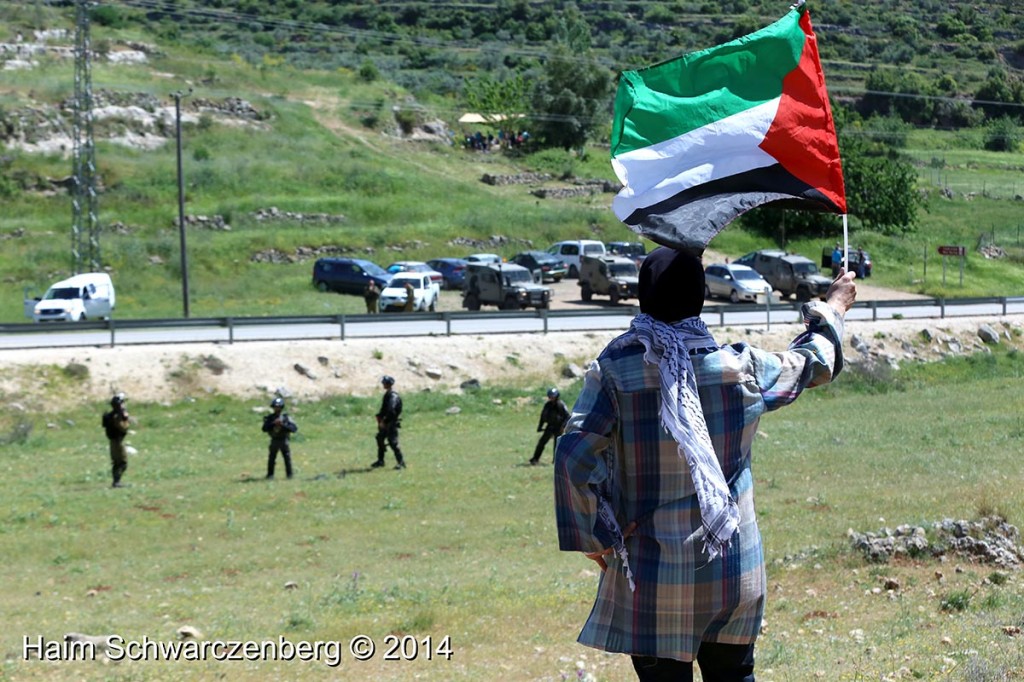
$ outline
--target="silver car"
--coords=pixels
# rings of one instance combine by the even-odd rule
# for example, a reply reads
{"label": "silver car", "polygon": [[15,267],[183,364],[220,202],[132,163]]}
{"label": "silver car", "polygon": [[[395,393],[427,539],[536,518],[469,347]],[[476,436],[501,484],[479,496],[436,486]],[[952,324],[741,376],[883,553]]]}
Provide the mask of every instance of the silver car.
{"label": "silver car", "polygon": [[734,303],[745,301],[757,302],[758,296],[771,295],[772,289],[768,283],[758,272],[747,266],[735,264],[714,264],[706,267],[705,272],[705,299],[711,299],[717,297],[727,298]]}

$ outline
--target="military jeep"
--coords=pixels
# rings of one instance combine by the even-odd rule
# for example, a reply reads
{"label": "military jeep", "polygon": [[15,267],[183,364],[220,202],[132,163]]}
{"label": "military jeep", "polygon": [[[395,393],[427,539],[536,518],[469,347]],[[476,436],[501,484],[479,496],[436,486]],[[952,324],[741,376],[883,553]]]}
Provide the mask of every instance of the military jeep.
{"label": "military jeep", "polygon": [[462,306],[472,311],[479,310],[482,305],[495,305],[504,310],[524,309],[531,306],[540,309],[549,309],[552,296],[551,288],[534,283],[532,272],[523,266],[507,263],[496,263],[480,264],[470,263],[467,267],[464,283]]}
{"label": "military jeep", "polygon": [[736,260],[736,264],[748,266],[757,271],[776,290],[780,291],[783,298],[793,295],[800,301],[808,301],[816,297],[824,298],[831,284],[831,279],[822,275],[815,262],[805,257],[776,250],[767,249],[750,253]]}
{"label": "military jeep", "polygon": [[578,284],[581,288],[581,296],[584,302],[589,302],[594,294],[608,295],[612,304],[617,304],[619,300],[638,297],[638,268],[634,261],[626,257],[614,256],[592,257],[584,255],[581,259],[581,267]]}

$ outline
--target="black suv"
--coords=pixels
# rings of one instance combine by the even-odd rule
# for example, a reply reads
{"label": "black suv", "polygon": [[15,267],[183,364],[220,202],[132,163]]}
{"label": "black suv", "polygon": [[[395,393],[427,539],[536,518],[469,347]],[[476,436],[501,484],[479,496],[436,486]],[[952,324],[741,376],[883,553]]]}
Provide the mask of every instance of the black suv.
{"label": "black suv", "polygon": [[522,266],[530,270],[536,282],[559,282],[567,275],[567,268],[561,260],[551,254],[541,251],[526,251],[514,255],[509,262]]}
{"label": "black suv", "polygon": [[778,250],[760,250],[746,255],[736,260],[735,264],[748,266],[758,272],[774,289],[779,291],[784,298],[794,294],[799,301],[808,301],[816,297],[824,297],[832,283],[831,279],[821,274],[815,262],[803,256]]}
{"label": "black suv", "polygon": [[383,290],[391,279],[392,275],[375,263],[360,258],[319,258],[314,265],[312,275],[312,283],[319,291],[324,292],[332,291],[340,293],[362,295],[367,284],[371,278],[375,281],[379,289]]}

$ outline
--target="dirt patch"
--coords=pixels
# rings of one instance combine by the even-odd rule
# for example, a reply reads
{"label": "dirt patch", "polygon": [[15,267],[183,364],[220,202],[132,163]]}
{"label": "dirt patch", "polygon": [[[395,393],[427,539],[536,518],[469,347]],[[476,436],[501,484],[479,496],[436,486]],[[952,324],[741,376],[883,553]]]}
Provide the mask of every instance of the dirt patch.
{"label": "dirt patch", "polygon": [[[280,390],[295,400],[310,401],[337,395],[376,396],[381,375],[395,375],[399,390],[458,392],[464,382],[567,386],[576,380],[569,369],[586,366],[621,329],[603,332],[367,339],[132,346],[2,351],[5,371],[0,380],[0,395],[33,410],[51,411],[88,400],[105,401],[113,391],[124,391],[135,401],[166,402],[214,394],[261,400]],[[1024,347],[1024,321],[1020,317],[850,322],[844,342],[847,362],[872,361],[897,366],[902,363],[935,360],[952,354],[985,351],[977,333],[983,324],[993,328],[1003,344]],[[769,332],[762,327],[711,329],[719,343],[743,341],[771,350],[783,350],[803,327],[796,324],[773,324]],[[88,367],[88,374],[77,381],[56,381],[54,369],[74,364]],[[317,368],[315,372],[300,373],[296,366]]]}

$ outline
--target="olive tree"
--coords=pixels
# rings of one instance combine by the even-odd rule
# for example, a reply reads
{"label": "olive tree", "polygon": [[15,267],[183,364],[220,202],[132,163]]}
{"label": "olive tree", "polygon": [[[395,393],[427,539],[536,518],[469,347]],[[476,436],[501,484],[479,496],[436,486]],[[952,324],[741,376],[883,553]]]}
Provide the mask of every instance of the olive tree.
{"label": "olive tree", "polygon": [[570,149],[582,149],[596,127],[605,122],[609,117],[611,76],[609,71],[598,63],[590,51],[590,29],[577,10],[569,10],[561,17],[556,41],[544,64],[540,77],[534,87],[532,98],[532,132],[542,146]]}

